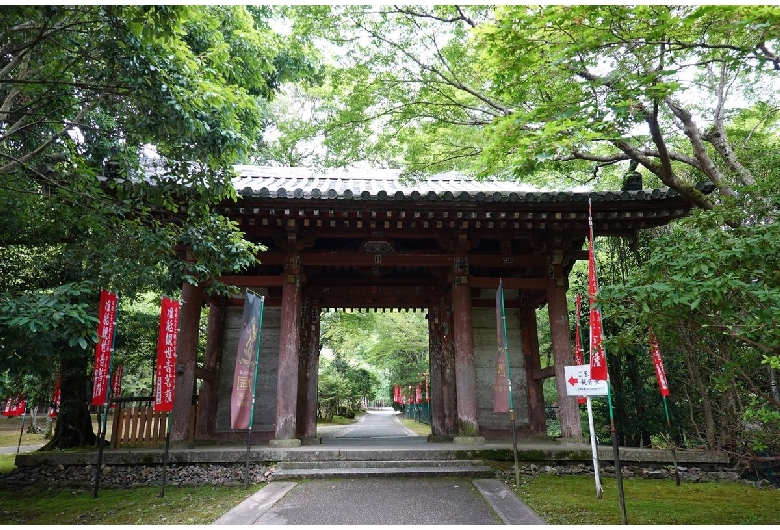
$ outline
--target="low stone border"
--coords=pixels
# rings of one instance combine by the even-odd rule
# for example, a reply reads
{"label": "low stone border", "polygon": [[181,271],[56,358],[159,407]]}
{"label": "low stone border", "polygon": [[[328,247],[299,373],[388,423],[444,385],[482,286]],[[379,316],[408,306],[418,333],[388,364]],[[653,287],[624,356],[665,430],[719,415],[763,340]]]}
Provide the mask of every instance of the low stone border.
{"label": "low stone border", "polygon": [[[0,486],[23,487],[93,487],[95,480],[95,467],[91,465],[81,466],[68,466],[58,465],[16,469],[10,473],[0,475]],[[166,476],[166,485],[175,486],[224,485],[241,485],[245,483],[245,464],[219,464],[179,465],[168,465]],[[106,488],[121,488],[162,485],[162,465],[109,466],[105,465],[101,474],[100,486]],[[764,479],[751,480],[741,477],[739,473],[731,471],[709,471],[696,467],[679,466],[681,482],[733,482],[746,484],[761,488],[775,488],[770,482]],[[520,464],[520,475],[531,477],[544,474],[561,475],[593,475],[593,467],[585,464],[555,465]],[[623,478],[660,479],[674,479],[674,466],[646,467],[625,465],[621,467]],[[255,463],[249,465],[250,483],[270,482],[274,470],[273,466]],[[514,469],[496,471],[496,478],[507,482],[514,480]],[[600,476],[615,477],[615,470],[613,465],[599,466]]]}
{"label": "low stone border", "polygon": [[[775,488],[771,482],[765,479],[752,480],[746,479],[736,472],[730,471],[709,471],[696,467],[678,466],[679,475],[682,482],[698,483],[703,482],[731,482],[742,483],[762,488]],[[521,464],[519,468],[520,474],[526,476],[535,476],[543,474],[552,474],[557,476],[568,475],[594,475],[593,466],[582,464],[549,466],[551,465]],[[630,465],[621,465],[621,477],[626,478],[657,479],[670,479],[674,480],[675,470],[673,465],[657,467],[645,467]],[[600,476],[615,477],[615,469],[613,465],[599,465]],[[498,471],[497,476],[502,479],[514,479],[514,466],[508,470]]]}

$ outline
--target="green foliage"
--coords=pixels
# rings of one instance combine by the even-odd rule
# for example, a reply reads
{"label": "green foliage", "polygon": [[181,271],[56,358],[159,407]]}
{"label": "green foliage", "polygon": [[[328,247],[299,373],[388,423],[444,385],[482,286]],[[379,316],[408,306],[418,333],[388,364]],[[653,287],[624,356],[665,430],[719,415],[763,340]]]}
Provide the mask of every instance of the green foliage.
{"label": "green foliage", "polygon": [[379,395],[389,398],[392,394],[392,387],[396,384],[407,385],[420,383],[422,374],[428,370],[428,329],[424,314],[395,311],[390,312],[363,312],[353,313],[341,312],[324,312],[321,319],[321,341],[323,346],[332,349],[338,358],[353,360],[358,363],[371,367],[380,382],[381,389],[377,389]]}
{"label": "green foliage", "polygon": [[[79,432],[86,428],[83,395],[95,340],[95,317],[100,287],[119,292],[121,314],[123,302],[148,291],[174,295],[184,282],[205,283],[210,294],[227,291],[215,278],[252,266],[263,247],[245,241],[239,227],[214,212],[216,203],[236,197],[230,181],[234,164],[245,161],[265,126],[265,106],[281,83],[312,74],[316,63],[308,61],[306,50],[271,30],[267,20],[275,11],[271,8],[235,6],[73,6],[5,6],[1,8],[0,35],[5,43],[0,94],[0,176],[0,209],[4,221],[0,228],[0,372],[9,390],[22,386],[21,374],[39,378],[41,388],[50,389],[55,371],[63,372],[63,407],[59,422],[76,422],[62,432]],[[129,335],[119,337],[125,345],[139,350],[125,353],[132,364],[148,353],[148,342]],[[140,312],[127,319],[128,325],[148,326]],[[78,436],[80,442],[90,443],[90,436]]]}
{"label": "green foliage", "polygon": [[[621,341],[636,342],[652,326],[660,342],[678,420],[686,423],[686,431],[712,448],[727,448],[743,454],[766,448],[776,451],[780,448],[776,425],[780,404],[769,388],[769,369],[780,353],[780,340],[774,331],[780,318],[780,282],[778,257],[780,232],[776,221],[777,195],[746,193],[733,207],[714,212],[698,211],[649,243],[646,260],[620,283],[602,286],[604,312],[615,324],[614,339],[606,347],[619,351]],[[749,220],[732,227],[728,223],[736,217]]]}

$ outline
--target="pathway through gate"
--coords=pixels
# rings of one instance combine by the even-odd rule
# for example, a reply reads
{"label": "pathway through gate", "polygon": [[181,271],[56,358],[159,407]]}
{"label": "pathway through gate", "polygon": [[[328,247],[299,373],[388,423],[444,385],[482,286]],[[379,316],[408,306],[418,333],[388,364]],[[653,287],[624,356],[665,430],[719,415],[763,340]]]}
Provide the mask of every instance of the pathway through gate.
{"label": "pathway through gate", "polygon": [[381,408],[379,409],[370,409],[354,423],[350,425],[334,427],[329,426],[317,428],[322,437],[322,445],[361,445],[384,444],[402,441],[404,445],[411,443],[426,444],[426,437],[418,435],[401,424],[400,420],[401,414],[390,408]]}

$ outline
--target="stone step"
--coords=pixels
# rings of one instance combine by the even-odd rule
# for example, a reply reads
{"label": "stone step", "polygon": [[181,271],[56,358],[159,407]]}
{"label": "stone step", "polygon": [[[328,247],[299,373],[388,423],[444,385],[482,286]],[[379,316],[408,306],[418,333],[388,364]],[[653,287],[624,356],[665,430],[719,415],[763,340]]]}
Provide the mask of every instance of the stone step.
{"label": "stone step", "polygon": [[480,478],[495,478],[495,471],[480,460],[425,460],[403,461],[398,460],[364,461],[353,460],[349,461],[339,460],[313,462],[291,461],[279,462],[269,480],[286,480],[320,478],[430,477],[447,476],[473,477]]}

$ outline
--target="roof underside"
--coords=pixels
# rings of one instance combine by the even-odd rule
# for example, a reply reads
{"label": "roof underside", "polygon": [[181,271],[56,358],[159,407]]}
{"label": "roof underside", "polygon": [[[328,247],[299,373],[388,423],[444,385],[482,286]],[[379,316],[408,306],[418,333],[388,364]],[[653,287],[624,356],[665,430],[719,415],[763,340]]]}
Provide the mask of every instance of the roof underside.
{"label": "roof underside", "polygon": [[533,191],[512,181],[475,181],[456,174],[439,175],[423,182],[409,183],[398,181],[398,171],[333,171],[322,174],[307,168],[271,168],[239,165],[234,183],[240,200],[221,204],[219,212],[237,221],[249,240],[266,245],[268,251],[260,255],[261,264],[241,277],[224,278],[234,284],[250,287],[269,287],[269,294],[279,293],[280,285],[274,283],[282,275],[287,258],[297,250],[307,296],[319,300],[323,307],[388,307],[425,308],[451,286],[454,268],[464,265],[472,288],[495,288],[500,277],[507,289],[515,289],[536,304],[545,302],[544,290],[554,264],[567,275],[576,260],[587,258],[583,247],[588,235],[589,204],[591,209],[595,236],[632,236],[639,230],[661,226],[688,213],[692,205],[673,190],[659,189],[629,191],[577,192]]}

